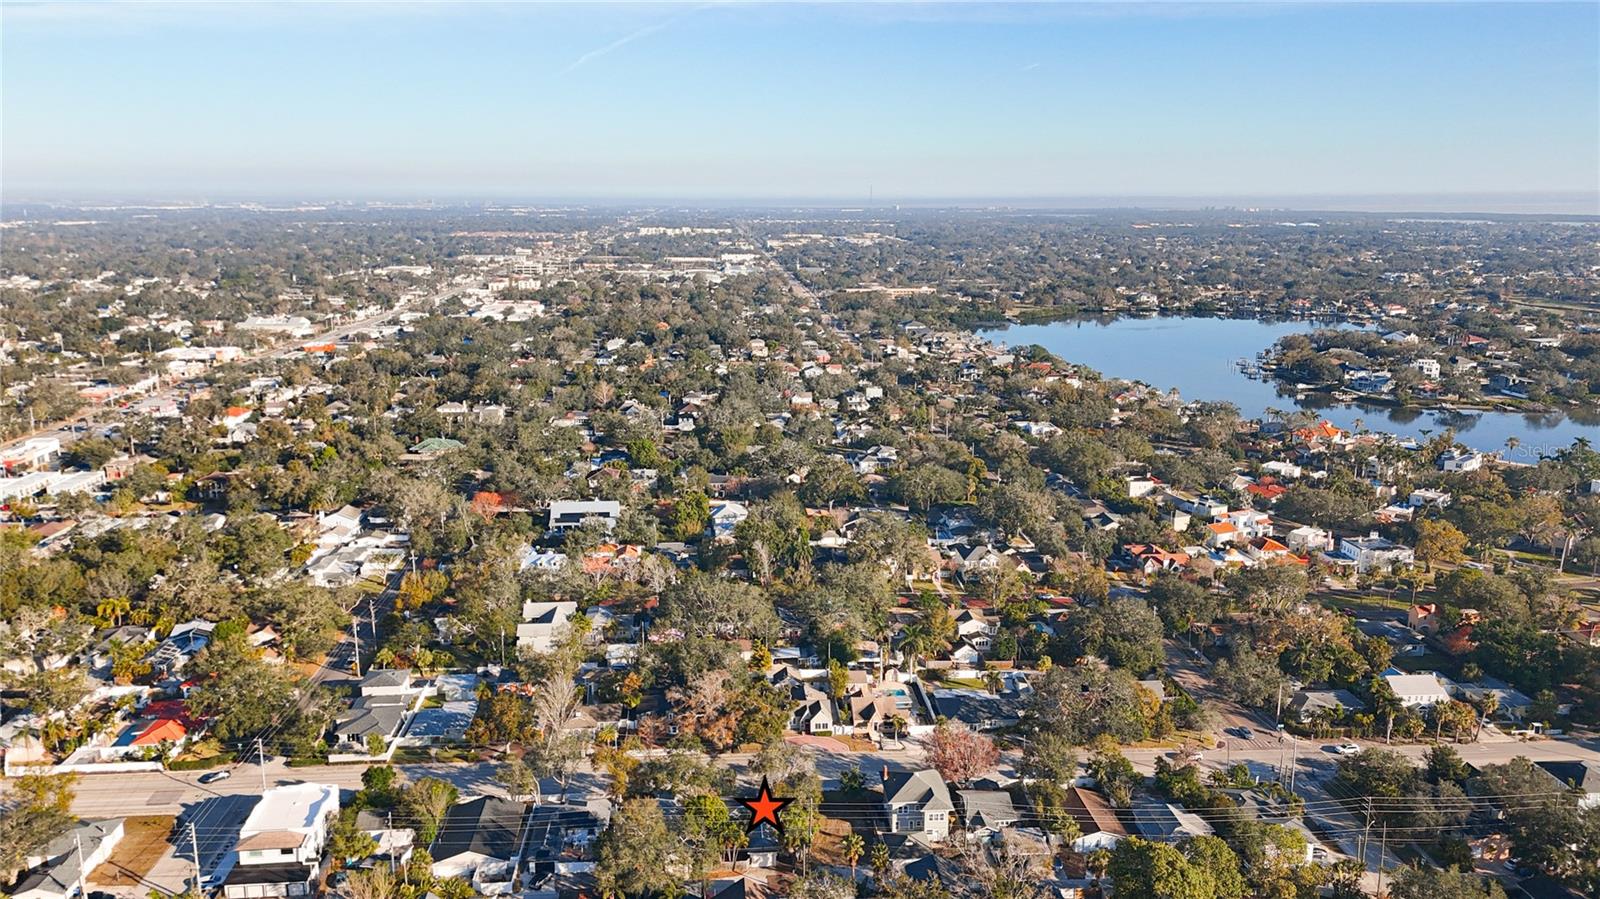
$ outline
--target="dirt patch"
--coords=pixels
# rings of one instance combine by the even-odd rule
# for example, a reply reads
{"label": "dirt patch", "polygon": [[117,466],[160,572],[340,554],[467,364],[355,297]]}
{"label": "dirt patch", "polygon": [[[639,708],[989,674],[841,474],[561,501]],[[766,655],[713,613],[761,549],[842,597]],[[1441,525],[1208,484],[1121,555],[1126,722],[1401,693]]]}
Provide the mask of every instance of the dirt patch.
{"label": "dirt patch", "polygon": [[[853,831],[851,823],[845,819],[825,817],[819,823],[816,838],[812,848],[815,858],[823,864],[842,866],[848,865],[844,855],[843,843],[845,836]],[[856,861],[858,865],[865,861],[864,857]]]}
{"label": "dirt patch", "polygon": [[168,850],[168,836],[175,822],[174,816],[165,815],[127,817],[124,821],[124,835],[107,861],[90,873],[87,879],[90,885],[116,887],[139,886]]}

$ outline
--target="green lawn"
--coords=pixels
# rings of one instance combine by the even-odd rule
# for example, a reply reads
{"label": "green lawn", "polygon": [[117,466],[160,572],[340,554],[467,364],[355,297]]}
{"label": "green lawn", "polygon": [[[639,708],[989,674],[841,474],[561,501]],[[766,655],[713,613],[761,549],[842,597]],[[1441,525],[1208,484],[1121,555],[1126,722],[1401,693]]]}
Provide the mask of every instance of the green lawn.
{"label": "green lawn", "polygon": [[[1380,594],[1355,594],[1343,592],[1331,592],[1313,593],[1312,598],[1332,608],[1355,610],[1377,608],[1405,611],[1411,607],[1412,603],[1409,591],[1399,591],[1392,597]],[[1418,595],[1418,601],[1424,601],[1426,590]]]}
{"label": "green lawn", "polygon": [[1442,655],[1430,651],[1420,656],[1395,656],[1392,660],[1391,664],[1400,670],[1409,672],[1428,671],[1455,670],[1456,661]]}

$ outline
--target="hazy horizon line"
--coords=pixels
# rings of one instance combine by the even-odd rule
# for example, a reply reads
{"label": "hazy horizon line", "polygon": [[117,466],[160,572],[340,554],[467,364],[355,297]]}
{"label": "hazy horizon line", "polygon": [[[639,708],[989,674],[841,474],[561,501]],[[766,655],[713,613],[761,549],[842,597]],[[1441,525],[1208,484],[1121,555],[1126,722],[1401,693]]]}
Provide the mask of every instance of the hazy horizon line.
{"label": "hazy horizon line", "polygon": [[856,196],[844,195],[634,195],[597,193],[542,193],[450,191],[409,193],[374,191],[342,196],[316,190],[273,192],[196,191],[190,194],[83,190],[48,192],[16,199],[0,197],[0,206],[9,209],[30,204],[76,208],[100,206],[165,206],[194,207],[272,204],[362,206],[477,206],[572,205],[616,207],[682,206],[704,208],[807,208],[893,211],[896,207],[929,208],[980,208],[997,207],[1038,210],[1124,211],[1200,211],[1211,210],[1401,214],[1426,213],[1600,217],[1600,191],[1486,191],[1379,193],[1331,193],[1327,192],[1238,194],[1131,193],[1042,195],[1038,196],[990,195]]}

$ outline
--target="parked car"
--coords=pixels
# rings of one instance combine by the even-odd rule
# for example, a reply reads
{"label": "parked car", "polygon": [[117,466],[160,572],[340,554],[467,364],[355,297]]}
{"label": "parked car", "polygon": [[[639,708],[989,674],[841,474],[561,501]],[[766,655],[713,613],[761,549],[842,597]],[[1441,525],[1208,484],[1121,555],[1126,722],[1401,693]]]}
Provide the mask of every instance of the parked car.
{"label": "parked car", "polygon": [[231,777],[231,771],[227,770],[216,770],[203,775],[198,779],[198,783],[205,784],[216,783]]}
{"label": "parked car", "polygon": [[1352,742],[1345,742],[1334,747],[1334,751],[1339,754],[1348,756],[1360,753],[1362,750],[1359,745]]}

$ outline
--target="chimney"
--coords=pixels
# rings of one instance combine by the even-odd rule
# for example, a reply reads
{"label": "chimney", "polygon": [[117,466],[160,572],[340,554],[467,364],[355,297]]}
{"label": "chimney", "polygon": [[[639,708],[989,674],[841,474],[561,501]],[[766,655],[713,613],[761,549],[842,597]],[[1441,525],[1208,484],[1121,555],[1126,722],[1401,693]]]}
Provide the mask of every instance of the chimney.
{"label": "chimney", "polygon": [[881,774],[883,783],[886,784],[889,778],[889,767],[886,762],[882,767]]}

